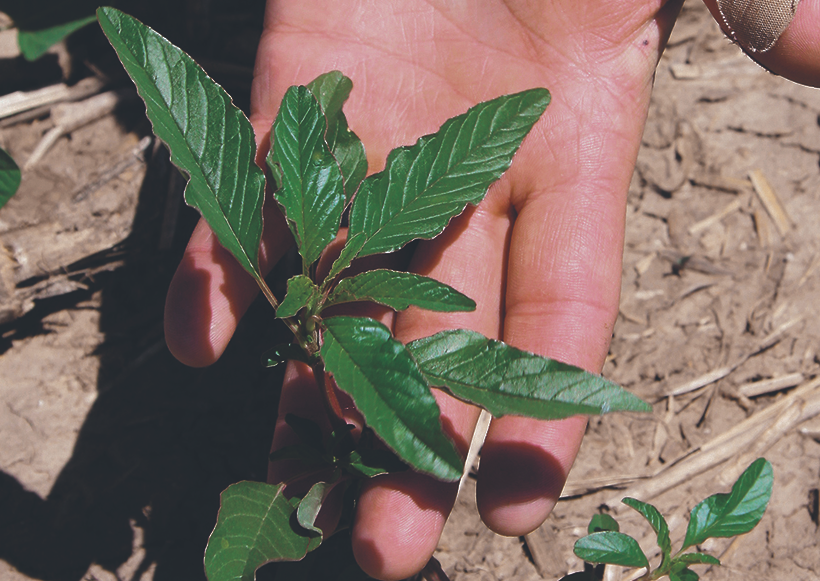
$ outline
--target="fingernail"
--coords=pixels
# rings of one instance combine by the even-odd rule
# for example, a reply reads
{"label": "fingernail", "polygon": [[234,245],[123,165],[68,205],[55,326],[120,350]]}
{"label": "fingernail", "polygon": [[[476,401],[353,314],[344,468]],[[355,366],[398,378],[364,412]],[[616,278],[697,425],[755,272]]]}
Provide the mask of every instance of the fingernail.
{"label": "fingernail", "polygon": [[763,52],[768,51],[787,28],[794,16],[799,0],[716,0],[730,37],[742,47],[752,52]]}

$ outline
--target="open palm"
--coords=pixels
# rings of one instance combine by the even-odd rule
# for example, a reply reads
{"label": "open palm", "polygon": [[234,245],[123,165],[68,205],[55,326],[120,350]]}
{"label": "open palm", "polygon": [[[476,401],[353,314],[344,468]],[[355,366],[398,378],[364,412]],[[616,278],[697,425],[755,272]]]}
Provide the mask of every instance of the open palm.
{"label": "open palm", "polygon": [[[477,301],[475,312],[442,314],[413,310],[390,318],[396,337],[405,342],[449,328],[470,328],[523,349],[599,372],[606,356],[618,306],[626,197],[648,106],[654,69],[683,0],[570,0],[455,2],[442,0],[270,1],[257,61],[251,116],[262,152],[285,89],[337,68],[353,79],[354,89],[345,109],[351,127],[366,144],[370,172],[381,170],[390,148],[411,143],[477,102],[534,87],[546,87],[552,92],[552,104],[524,142],[509,171],[490,190],[484,202],[455,219],[439,238],[419,244],[408,268],[451,285]],[[522,535],[541,525],[556,501],[578,449],[586,421],[578,417],[550,423],[507,416],[493,422],[483,449],[478,485],[478,505],[485,523],[501,534]],[[418,474],[401,473],[372,479],[360,498],[353,535],[356,557],[368,574],[385,579],[401,579],[421,570],[433,551],[455,498],[456,487]],[[257,287],[218,245],[203,223],[196,230],[168,296],[167,344],[183,362],[204,366],[219,357]],[[292,364],[287,373],[279,411],[314,417],[321,412],[312,378],[304,369]],[[478,411],[438,393],[444,427],[461,451],[466,454]],[[262,264],[273,265],[291,245],[289,232],[268,204]],[[282,421],[277,424],[276,447],[293,438]]]}

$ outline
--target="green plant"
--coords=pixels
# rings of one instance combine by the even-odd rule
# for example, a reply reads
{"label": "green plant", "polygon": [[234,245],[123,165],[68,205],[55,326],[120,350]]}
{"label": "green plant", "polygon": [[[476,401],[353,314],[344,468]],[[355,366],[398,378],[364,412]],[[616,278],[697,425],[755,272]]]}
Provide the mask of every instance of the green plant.
{"label": "green plant", "polygon": [[[312,421],[290,415],[286,421],[303,442],[274,452],[271,459],[297,459],[304,470],[296,478],[275,485],[244,481],[223,491],[218,519],[205,553],[206,573],[211,580],[253,579],[256,569],[266,562],[300,560],[324,540],[315,518],[331,490],[340,486],[352,503],[360,480],[407,467],[445,481],[459,480],[464,462],[440,424],[440,411],[430,388],[439,387],[459,399],[482,406],[496,417],[509,414],[548,419],[621,410],[648,411],[651,407],[614,384],[578,368],[523,351],[468,330],[449,330],[405,345],[394,339],[389,329],[375,319],[328,314],[328,307],[367,300],[399,311],[414,306],[435,311],[472,311],[474,301],[451,287],[417,274],[381,269],[347,275],[354,259],[398,250],[417,238],[435,238],[469,204],[479,204],[489,187],[508,168],[519,145],[546,108],[551,97],[546,89],[533,89],[483,102],[444,123],[438,132],[389,153],[384,171],[368,176],[363,144],[348,126],[342,107],[352,88],[352,81],[336,70],[286,92],[272,130],[267,165],[275,200],[286,219],[302,261],[301,273],[290,279],[281,303],[267,285],[258,261],[266,177],[256,164],[252,126],[226,95],[185,53],[136,20],[110,7],[98,10],[99,21],[143,99],[156,135],[168,144],[173,161],[190,177],[184,194],[188,204],[199,210],[218,238],[256,282],[276,313],[293,333],[294,343],[273,347],[262,358],[270,366],[292,358],[310,365],[320,387],[332,431],[327,435]],[[336,387],[350,395],[367,425],[356,442],[337,402]],[[317,260],[336,237],[346,211],[350,211],[345,245],[324,276],[317,271]],[[302,496],[293,496],[287,484],[309,478],[315,482]],[[375,436],[399,458],[375,445]]]}
{"label": "green plant", "polygon": [[21,182],[21,171],[13,159],[4,149],[0,148],[0,207],[1,209],[16,192]]}
{"label": "green plant", "polygon": [[[667,575],[673,581],[697,581],[698,575],[688,567],[694,564],[719,565],[721,561],[710,555],[699,552],[684,552],[701,544],[709,538],[730,537],[748,532],[755,527],[762,517],[771,495],[773,482],[773,472],[770,463],[763,458],[759,458],[750,465],[734,484],[730,493],[710,496],[692,509],[687,530],[680,550],[672,556],[669,528],[665,519],[653,505],[630,498],[624,498],[622,502],[642,515],[650,524],[657,536],[657,543],[661,553],[661,561],[656,569],[651,570],[648,559],[635,539],[619,531],[618,523],[611,516],[602,514],[592,518],[588,529],[590,534],[576,542],[574,549],[576,555],[588,562],[611,564],[648,569],[640,580],[655,580]],[[592,576],[585,571],[565,576],[562,581],[578,581],[591,580]]]}

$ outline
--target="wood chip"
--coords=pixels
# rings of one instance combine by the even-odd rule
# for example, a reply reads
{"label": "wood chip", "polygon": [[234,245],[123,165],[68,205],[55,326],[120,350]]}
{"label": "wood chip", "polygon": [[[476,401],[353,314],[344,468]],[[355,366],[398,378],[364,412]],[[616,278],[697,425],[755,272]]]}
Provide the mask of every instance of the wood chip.
{"label": "wood chip", "polygon": [[781,236],[785,236],[791,228],[791,220],[782,205],[776,192],[760,169],[757,169],[750,172],[749,176],[755,191],[769,215],[771,217]]}

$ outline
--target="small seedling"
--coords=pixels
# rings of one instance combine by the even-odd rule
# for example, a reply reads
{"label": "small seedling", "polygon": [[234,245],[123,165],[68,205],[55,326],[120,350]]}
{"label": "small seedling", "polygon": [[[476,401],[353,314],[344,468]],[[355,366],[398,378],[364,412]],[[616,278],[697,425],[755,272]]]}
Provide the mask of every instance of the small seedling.
{"label": "small seedling", "polygon": [[[352,88],[352,81],[336,70],[286,92],[272,128],[267,165],[274,199],[285,217],[302,261],[301,273],[291,278],[281,302],[270,289],[258,264],[266,175],[255,163],[255,143],[251,125],[226,94],[188,55],[136,20],[110,7],[98,10],[99,21],[146,104],[155,133],[169,146],[173,162],[190,177],[184,194],[188,204],[199,210],[219,240],[256,282],[277,315],[293,333],[294,343],[272,347],[262,358],[270,366],[292,358],[311,366],[321,392],[332,431],[328,434],[307,419],[289,415],[287,421],[302,443],[276,451],[271,459],[295,459],[304,469],[294,479],[276,484],[241,482],[223,491],[218,519],[205,553],[205,569],[210,580],[253,579],[257,568],[268,561],[298,561],[324,541],[315,519],[330,491],[336,488],[353,502],[360,480],[408,467],[444,481],[457,481],[463,473],[463,460],[441,425],[439,408],[431,390],[434,386],[461,400],[484,407],[497,417],[509,414],[548,419],[621,410],[648,411],[650,406],[614,384],[578,368],[526,352],[468,330],[449,330],[405,345],[395,339],[388,327],[371,318],[327,314],[332,306],[365,301],[402,311],[412,305],[434,311],[471,311],[476,303],[450,286],[416,274],[383,269],[347,274],[355,258],[397,251],[415,239],[433,239],[469,204],[479,204],[492,184],[509,168],[516,150],[551,101],[548,90],[537,88],[483,102],[444,123],[438,132],[389,153],[384,171],[368,176],[364,145],[349,127],[342,108]],[[350,395],[366,423],[360,438],[354,442],[337,400],[337,388]],[[339,232],[344,213],[348,213],[346,242],[325,275],[319,273],[316,262]],[[308,478],[315,482],[304,495],[294,496],[287,484]]]}
{"label": "small seedling", "polygon": [[21,171],[13,159],[4,149],[0,148],[0,207],[1,209],[16,192],[21,182]]}
{"label": "small seedling", "polygon": [[[771,496],[773,481],[773,472],[770,463],[763,458],[759,458],[750,465],[734,484],[730,493],[710,496],[692,509],[687,530],[681,549],[672,556],[669,527],[665,519],[653,505],[630,498],[624,498],[622,502],[642,515],[649,523],[657,536],[657,543],[661,553],[661,560],[657,568],[652,571],[647,557],[635,539],[619,531],[618,523],[610,516],[605,514],[597,515],[591,520],[588,530],[590,534],[576,542],[574,549],[576,555],[588,562],[609,564],[648,569],[638,580],[653,581],[667,575],[671,581],[697,581],[698,575],[688,567],[695,564],[720,565],[720,561],[712,556],[698,551],[684,552],[701,544],[709,538],[730,537],[749,532],[761,519]],[[565,576],[561,581],[593,581],[594,576],[585,571]]]}

